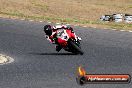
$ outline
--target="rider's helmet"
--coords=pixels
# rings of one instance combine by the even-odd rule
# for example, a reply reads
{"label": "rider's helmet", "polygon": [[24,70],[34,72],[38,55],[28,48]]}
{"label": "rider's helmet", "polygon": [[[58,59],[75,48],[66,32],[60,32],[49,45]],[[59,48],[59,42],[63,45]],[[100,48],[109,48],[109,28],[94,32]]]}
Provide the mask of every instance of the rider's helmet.
{"label": "rider's helmet", "polygon": [[45,35],[51,36],[52,34],[52,30],[51,25],[45,25],[44,28],[44,32],[47,34]]}

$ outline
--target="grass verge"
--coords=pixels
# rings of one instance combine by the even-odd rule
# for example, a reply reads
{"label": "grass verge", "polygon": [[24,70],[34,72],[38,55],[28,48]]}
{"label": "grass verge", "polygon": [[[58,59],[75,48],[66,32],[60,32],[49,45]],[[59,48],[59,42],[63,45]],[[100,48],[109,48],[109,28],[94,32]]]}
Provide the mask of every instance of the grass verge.
{"label": "grass verge", "polygon": [[75,25],[76,24],[81,26],[85,26],[92,27],[112,29],[127,30],[132,30],[132,24],[122,23],[106,22],[102,22],[97,19],[99,19],[101,15],[107,14],[120,13],[125,13],[132,14],[132,1],[130,0],[101,0],[101,3],[100,0],[0,0],[1,1],[0,6],[0,17],[16,18],[38,20],[54,22],[66,23]]}
{"label": "grass verge", "polygon": [[32,20],[39,21],[39,20],[43,21],[58,22],[66,24],[74,24],[72,25],[78,24],[80,26],[84,26],[93,27],[100,28],[113,29],[124,30],[122,29],[127,30],[132,30],[132,24],[122,23],[107,22],[95,21],[82,20],[69,18],[56,18],[58,17],[54,18],[56,17],[41,16],[35,16],[25,15],[21,13],[12,13],[0,12],[1,16],[0,14],[1,17],[5,16],[3,17],[13,18],[17,18],[21,19]]}

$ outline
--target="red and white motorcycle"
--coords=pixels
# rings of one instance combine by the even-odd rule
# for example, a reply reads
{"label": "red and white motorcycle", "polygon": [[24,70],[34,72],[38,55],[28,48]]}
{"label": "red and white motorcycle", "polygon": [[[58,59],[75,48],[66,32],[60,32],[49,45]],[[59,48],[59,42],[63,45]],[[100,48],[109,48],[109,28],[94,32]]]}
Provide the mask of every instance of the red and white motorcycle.
{"label": "red and white motorcycle", "polygon": [[77,38],[75,34],[70,31],[72,30],[59,29],[56,31],[57,37],[57,39],[60,46],[66,51],[71,52],[75,54],[79,54],[83,55],[83,51],[81,49],[80,42],[81,40]]}

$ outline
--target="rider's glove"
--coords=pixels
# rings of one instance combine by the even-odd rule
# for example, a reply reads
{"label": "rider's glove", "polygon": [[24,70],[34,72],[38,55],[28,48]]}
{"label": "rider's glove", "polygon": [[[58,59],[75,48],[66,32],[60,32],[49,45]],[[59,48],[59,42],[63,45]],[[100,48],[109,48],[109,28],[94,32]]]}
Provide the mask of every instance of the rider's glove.
{"label": "rider's glove", "polygon": [[67,29],[71,30],[72,33],[74,33],[73,28],[71,27],[67,27]]}
{"label": "rider's glove", "polygon": [[80,41],[83,40],[79,37],[76,38]]}

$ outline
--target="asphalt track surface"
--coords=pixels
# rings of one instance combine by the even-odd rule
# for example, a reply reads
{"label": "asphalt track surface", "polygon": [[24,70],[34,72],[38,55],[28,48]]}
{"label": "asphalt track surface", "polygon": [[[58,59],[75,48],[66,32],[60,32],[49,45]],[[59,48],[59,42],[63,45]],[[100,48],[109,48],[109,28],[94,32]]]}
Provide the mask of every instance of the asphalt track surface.
{"label": "asphalt track surface", "polygon": [[116,74],[120,73],[119,74],[123,73],[132,75],[132,33],[108,30],[101,30],[90,28],[74,27],[75,29],[76,34],[82,38],[82,48],[85,53],[81,56],[82,55],[74,55],[63,50],[61,52],[57,53],[55,50],[54,45],[51,44],[45,39],[43,31],[43,27],[46,23],[33,22],[16,20],[6,19],[0,18],[0,53],[5,54],[13,58],[14,58],[14,62],[9,64],[4,65],[0,65],[0,88],[132,88],[132,84],[90,84],[82,86],[78,85],[75,80],[76,76],[76,71],[77,69],[80,65],[84,67],[88,73],[93,74],[97,73],[98,74],[111,74],[109,73]]}

